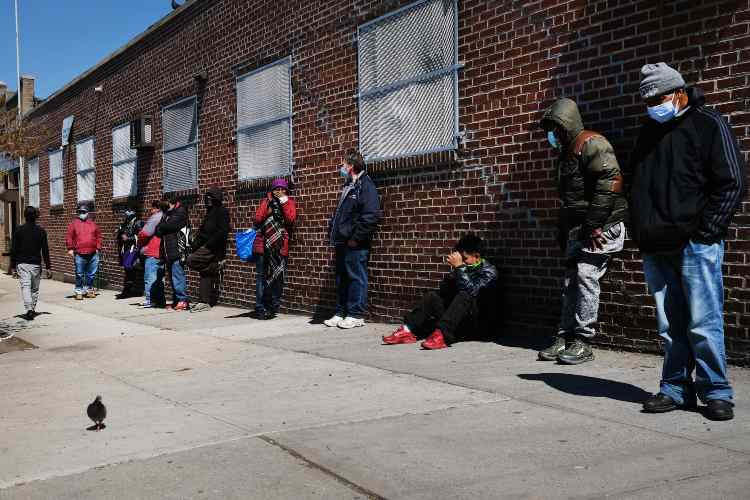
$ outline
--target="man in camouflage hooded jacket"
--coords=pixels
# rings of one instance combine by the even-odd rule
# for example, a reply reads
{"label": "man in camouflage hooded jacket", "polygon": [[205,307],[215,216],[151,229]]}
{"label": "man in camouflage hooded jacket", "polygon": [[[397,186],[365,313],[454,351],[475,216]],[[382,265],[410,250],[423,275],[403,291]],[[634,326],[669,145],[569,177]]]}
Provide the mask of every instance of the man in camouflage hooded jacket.
{"label": "man in camouflage hooded jacket", "polygon": [[562,313],[557,333],[551,346],[539,352],[540,360],[554,360],[566,364],[578,364],[593,359],[593,352],[588,342],[595,334],[599,305],[600,281],[606,272],[612,254],[622,250],[625,238],[624,222],[627,212],[627,201],[623,194],[622,175],[611,144],[602,135],[585,130],[577,105],[573,100],[563,98],[556,101],[545,113],[539,125],[547,132],[548,141],[559,153],[556,172],[557,186],[562,203],[558,228],[558,240],[566,258]]}

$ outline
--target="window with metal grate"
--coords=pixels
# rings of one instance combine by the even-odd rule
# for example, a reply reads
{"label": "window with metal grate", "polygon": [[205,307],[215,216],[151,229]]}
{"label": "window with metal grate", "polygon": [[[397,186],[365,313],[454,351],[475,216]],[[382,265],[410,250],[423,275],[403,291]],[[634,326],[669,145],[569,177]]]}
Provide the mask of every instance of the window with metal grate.
{"label": "window with metal grate", "polygon": [[49,172],[50,196],[50,206],[53,207],[63,205],[64,201],[63,161],[63,149],[48,152]]}
{"label": "window with metal grate", "polygon": [[126,123],[117,127],[112,130],[112,143],[113,193],[114,198],[133,196],[137,195],[137,150],[130,148],[130,124]]}
{"label": "window with metal grate", "polygon": [[360,150],[367,161],[383,160],[456,149],[458,135],[458,47],[457,0],[421,0],[358,27],[359,134]]}
{"label": "window with metal grate", "polygon": [[197,99],[194,95],[163,108],[162,113],[163,147],[163,186],[164,192],[172,192],[197,188],[198,149]]}
{"label": "window with metal grate", "polygon": [[83,140],[76,142],[77,185],[77,201],[94,201],[95,197],[95,161],[94,138],[88,138]]}
{"label": "window with metal grate", "polygon": [[39,174],[39,162],[38,158],[31,158],[27,164],[29,182],[28,189],[28,204],[37,208],[41,207],[40,206]]}
{"label": "window with metal grate", "polygon": [[238,177],[241,181],[267,177],[285,176],[291,173],[293,160],[292,151],[292,102],[291,79],[291,58],[286,58],[238,77],[236,84],[237,100],[237,139]]}

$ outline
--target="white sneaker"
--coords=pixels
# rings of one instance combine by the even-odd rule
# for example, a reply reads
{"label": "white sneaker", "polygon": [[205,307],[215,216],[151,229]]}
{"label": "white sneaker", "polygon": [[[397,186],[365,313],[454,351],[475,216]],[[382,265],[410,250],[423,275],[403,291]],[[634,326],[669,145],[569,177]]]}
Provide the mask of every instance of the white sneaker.
{"label": "white sneaker", "polygon": [[344,329],[351,329],[356,327],[360,327],[365,325],[365,321],[363,319],[359,318],[350,317],[346,317],[346,318],[338,323],[337,327]]}
{"label": "white sneaker", "polygon": [[331,327],[337,327],[342,320],[345,319],[338,315],[334,315],[333,317],[323,322],[326,326]]}

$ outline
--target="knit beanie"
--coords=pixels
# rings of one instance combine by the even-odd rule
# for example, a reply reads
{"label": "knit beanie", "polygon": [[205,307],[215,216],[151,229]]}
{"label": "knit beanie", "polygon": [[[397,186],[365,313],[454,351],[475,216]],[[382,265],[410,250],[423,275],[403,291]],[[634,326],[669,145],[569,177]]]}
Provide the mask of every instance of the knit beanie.
{"label": "knit beanie", "polygon": [[685,87],[685,81],[680,73],[663,62],[659,62],[655,64],[647,64],[642,67],[641,71],[642,79],[640,83],[639,89],[641,97],[645,99],[665,94],[677,89]]}

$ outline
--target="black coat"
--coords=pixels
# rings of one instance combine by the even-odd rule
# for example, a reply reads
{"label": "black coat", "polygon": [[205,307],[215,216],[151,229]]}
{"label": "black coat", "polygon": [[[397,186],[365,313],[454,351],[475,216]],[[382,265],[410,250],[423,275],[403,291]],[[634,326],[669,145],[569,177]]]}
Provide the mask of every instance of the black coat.
{"label": "black coat", "polygon": [[191,245],[193,252],[204,245],[218,260],[224,259],[226,255],[226,248],[230,226],[230,218],[228,210],[222,205],[215,205],[209,209]]}
{"label": "black coat", "polygon": [[186,208],[179,203],[177,203],[174,208],[166,213],[161,222],[156,226],[155,235],[161,238],[161,258],[171,262],[183,258],[179,251],[178,239],[179,237],[178,233],[189,224],[188,214]]}

